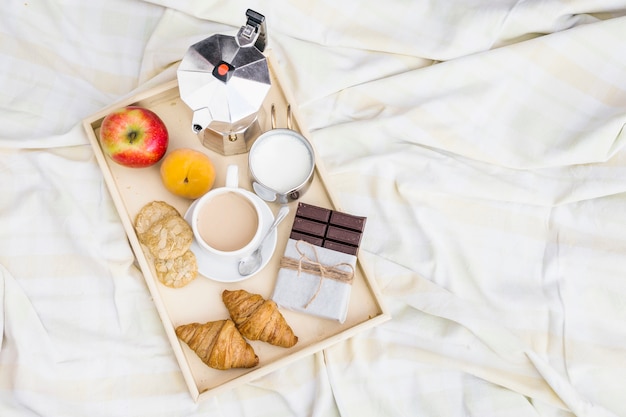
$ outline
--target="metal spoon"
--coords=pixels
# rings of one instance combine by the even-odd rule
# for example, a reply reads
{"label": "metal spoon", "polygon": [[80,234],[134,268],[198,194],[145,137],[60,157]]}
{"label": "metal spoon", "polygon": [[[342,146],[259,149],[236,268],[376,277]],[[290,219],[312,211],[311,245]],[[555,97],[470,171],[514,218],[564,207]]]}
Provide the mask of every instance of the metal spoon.
{"label": "metal spoon", "polygon": [[261,265],[262,261],[262,256],[261,252],[265,241],[284,218],[285,218],[289,211],[289,206],[283,205],[278,212],[274,221],[266,233],[261,240],[256,250],[251,254],[243,258],[239,261],[238,268],[240,275],[247,276],[257,272]]}

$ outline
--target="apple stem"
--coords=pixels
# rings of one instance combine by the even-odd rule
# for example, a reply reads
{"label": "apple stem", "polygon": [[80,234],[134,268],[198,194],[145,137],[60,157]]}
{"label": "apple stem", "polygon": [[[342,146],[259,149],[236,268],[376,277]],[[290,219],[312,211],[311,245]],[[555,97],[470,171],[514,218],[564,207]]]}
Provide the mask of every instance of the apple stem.
{"label": "apple stem", "polygon": [[136,140],[137,136],[137,132],[135,131],[131,131],[129,134],[129,140],[131,144]]}

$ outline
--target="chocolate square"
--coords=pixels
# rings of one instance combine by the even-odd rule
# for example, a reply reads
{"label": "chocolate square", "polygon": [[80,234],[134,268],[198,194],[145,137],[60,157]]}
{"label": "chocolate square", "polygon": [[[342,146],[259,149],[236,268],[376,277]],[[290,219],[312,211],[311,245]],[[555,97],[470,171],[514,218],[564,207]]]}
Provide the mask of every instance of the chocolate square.
{"label": "chocolate square", "polygon": [[324,242],[323,238],[318,237],[305,234],[306,233],[300,233],[296,231],[292,231],[290,237],[291,239],[298,240],[302,240],[316,246],[322,247],[322,246]]}
{"label": "chocolate square", "polygon": [[328,239],[339,242],[355,246],[359,246],[362,233],[358,232],[331,225],[328,228],[326,232],[326,239]]}
{"label": "chocolate square", "polygon": [[364,229],[365,221],[365,217],[359,217],[340,212],[332,211],[329,223],[337,226],[362,232]]}
{"label": "chocolate square", "polygon": [[304,203],[299,203],[297,211],[297,216],[302,218],[306,218],[320,222],[324,223],[328,223],[330,219],[331,214],[331,210],[324,208]]}
{"label": "chocolate square", "polygon": [[292,225],[292,230],[299,232],[304,233],[315,236],[319,236],[322,237],[326,235],[327,224],[305,219],[306,218],[295,217],[293,227]]}

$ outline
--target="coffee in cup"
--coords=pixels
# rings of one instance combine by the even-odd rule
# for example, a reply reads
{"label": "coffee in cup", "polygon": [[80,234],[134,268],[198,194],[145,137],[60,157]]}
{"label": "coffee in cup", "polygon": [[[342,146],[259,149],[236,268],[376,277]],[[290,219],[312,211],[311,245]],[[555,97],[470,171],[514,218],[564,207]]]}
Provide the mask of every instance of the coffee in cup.
{"label": "coffee in cup", "polygon": [[259,197],[248,191],[238,187],[238,165],[229,165],[227,171],[225,186],[213,189],[200,198],[194,203],[191,214],[190,221],[194,236],[199,246],[214,254],[226,257],[242,257],[252,252],[258,245],[262,237],[261,232],[265,226],[262,214],[262,208],[261,204],[265,204]]}
{"label": "coffee in cup", "polygon": [[202,240],[211,247],[222,252],[231,252],[236,251],[244,247],[252,241],[258,229],[259,220],[255,206],[246,198],[238,192],[224,192],[215,196],[205,203],[199,210],[197,220],[197,229]]}

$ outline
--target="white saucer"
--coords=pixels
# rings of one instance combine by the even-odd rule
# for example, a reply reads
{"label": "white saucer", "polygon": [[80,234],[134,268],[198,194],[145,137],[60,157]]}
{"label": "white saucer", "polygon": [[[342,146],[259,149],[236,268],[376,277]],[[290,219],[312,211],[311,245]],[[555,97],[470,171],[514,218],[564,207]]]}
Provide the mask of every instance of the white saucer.
{"label": "white saucer", "polygon": [[[244,276],[240,275],[238,271],[239,258],[224,259],[206,250],[199,245],[194,237],[191,247],[192,252],[196,255],[199,273],[208,278],[220,282],[238,282],[250,278],[256,274]],[[257,273],[260,272],[267,264],[272,256],[276,247],[277,239],[277,230],[275,229],[263,244],[262,255],[262,264]],[[268,205],[264,201],[261,207],[265,225],[262,234],[266,233],[274,219],[274,215]],[[196,202],[194,201],[184,215],[185,220],[190,224],[190,213]],[[261,198],[246,190],[243,191],[250,194],[257,198]]]}

